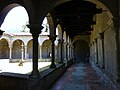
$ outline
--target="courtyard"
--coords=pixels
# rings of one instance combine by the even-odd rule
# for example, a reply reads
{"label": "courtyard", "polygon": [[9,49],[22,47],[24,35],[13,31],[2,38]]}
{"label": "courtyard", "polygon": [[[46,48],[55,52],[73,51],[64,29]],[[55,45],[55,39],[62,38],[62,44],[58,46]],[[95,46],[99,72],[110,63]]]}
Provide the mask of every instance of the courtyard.
{"label": "courtyard", "polygon": [[[16,73],[23,74],[27,74],[31,72],[32,70],[32,62],[25,62],[24,61],[23,66],[19,66],[19,62],[13,63],[9,63],[9,59],[1,59],[0,62],[0,73],[5,72]],[[44,67],[48,66],[52,63],[50,62],[38,62],[38,69],[40,69]]]}

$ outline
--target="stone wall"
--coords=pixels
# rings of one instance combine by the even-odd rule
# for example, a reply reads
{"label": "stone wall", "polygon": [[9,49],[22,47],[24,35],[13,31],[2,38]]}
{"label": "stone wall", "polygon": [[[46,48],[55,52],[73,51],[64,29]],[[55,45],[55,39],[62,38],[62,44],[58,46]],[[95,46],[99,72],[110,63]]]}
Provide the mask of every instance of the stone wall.
{"label": "stone wall", "polygon": [[[103,53],[104,55],[104,61],[105,67],[104,71],[110,75],[113,79],[116,77],[117,72],[116,55],[116,43],[115,30],[113,26],[113,23],[112,18],[110,18],[108,14],[105,12],[102,13],[97,15],[96,15],[94,19],[97,21],[95,26],[94,27],[94,31],[93,31],[91,36],[90,39],[91,46],[90,47],[90,57],[92,61],[97,62],[98,60],[98,63],[95,63],[101,68],[103,64]],[[104,37],[104,38],[102,43],[101,37],[99,33],[103,33]],[[103,51],[102,44],[103,43],[104,43],[103,45],[104,49]],[[99,50],[96,50],[97,49]]]}

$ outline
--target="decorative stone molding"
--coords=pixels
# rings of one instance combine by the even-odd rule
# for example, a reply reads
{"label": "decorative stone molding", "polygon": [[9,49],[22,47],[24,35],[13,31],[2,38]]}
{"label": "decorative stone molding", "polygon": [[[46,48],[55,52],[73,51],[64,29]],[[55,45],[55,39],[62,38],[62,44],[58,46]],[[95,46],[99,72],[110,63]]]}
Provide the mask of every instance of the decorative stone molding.
{"label": "decorative stone molding", "polygon": [[58,35],[48,35],[48,36],[51,41],[55,41],[57,36]]}
{"label": "decorative stone molding", "polygon": [[3,32],[0,28],[0,39],[2,37],[4,30]]}
{"label": "decorative stone molding", "polygon": [[97,38],[96,39],[95,37],[94,42],[97,43]]}
{"label": "decorative stone molding", "polygon": [[106,23],[110,26],[114,25],[113,24],[113,20],[111,19]]}
{"label": "decorative stone molding", "polygon": [[102,40],[104,40],[104,32],[100,33],[99,33],[101,41]]}
{"label": "decorative stone molding", "polygon": [[65,39],[58,39],[59,43],[62,44],[63,44],[64,40]]}
{"label": "decorative stone molding", "polygon": [[26,26],[30,29],[30,33],[35,34],[40,34],[42,29],[43,29],[43,26],[41,26],[38,24],[30,24],[32,25],[28,25]]}

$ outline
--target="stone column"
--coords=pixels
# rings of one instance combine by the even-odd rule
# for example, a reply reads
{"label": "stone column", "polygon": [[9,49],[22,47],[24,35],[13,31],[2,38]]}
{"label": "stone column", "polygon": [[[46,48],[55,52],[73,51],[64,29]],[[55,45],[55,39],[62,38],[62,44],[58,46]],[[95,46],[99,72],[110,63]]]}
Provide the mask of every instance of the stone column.
{"label": "stone column", "polygon": [[9,52],[9,58],[11,61],[12,57],[12,46],[9,46],[10,51]]}
{"label": "stone column", "polygon": [[40,46],[40,60],[42,60],[42,46]]}
{"label": "stone column", "polygon": [[95,38],[95,42],[96,50],[96,64],[98,64],[98,47],[97,38]]}
{"label": "stone column", "polygon": [[21,60],[25,59],[24,58],[24,44],[22,42],[21,49]]}
{"label": "stone column", "polygon": [[33,60],[32,58],[33,65],[33,69],[31,74],[30,77],[35,78],[37,78],[39,76],[38,65],[38,39],[40,32],[41,34],[41,29],[44,27],[40,26],[38,25],[40,24],[35,24],[31,25],[27,25],[29,29],[30,27],[30,33],[32,34],[33,40]]}
{"label": "stone column", "polygon": [[71,59],[71,44],[69,42],[69,59]]}
{"label": "stone column", "polygon": [[74,46],[72,44],[71,49],[71,58],[74,59],[73,52]]}
{"label": "stone column", "polygon": [[69,42],[67,45],[67,58],[69,61]]}
{"label": "stone column", "polygon": [[72,44],[70,44],[70,59],[72,59]]}
{"label": "stone column", "polygon": [[58,63],[63,63],[63,56],[62,53],[63,55],[62,51],[63,41],[65,40],[62,39],[57,40],[60,42],[60,62]]}
{"label": "stone column", "polygon": [[116,51],[117,63],[116,61],[117,69],[117,75],[116,79],[119,83],[120,81],[120,34],[119,36],[120,30],[120,17],[116,17],[114,18],[113,19],[113,27],[115,31],[116,37],[115,36],[116,40]]}
{"label": "stone column", "polygon": [[104,52],[104,32],[100,33],[98,34],[100,34],[100,38],[102,42],[102,50],[103,60],[101,68],[104,69],[105,69],[105,65]]}
{"label": "stone column", "polygon": [[52,47],[51,45],[51,63],[50,68],[56,68],[55,61],[54,63],[55,59],[55,52],[54,45],[55,47],[54,42],[56,38],[56,35],[49,35],[49,39],[51,40]]}
{"label": "stone column", "polygon": [[25,59],[27,59],[27,46],[25,46]]}
{"label": "stone column", "polygon": [[68,61],[68,43],[66,41],[66,58]]}
{"label": "stone column", "polygon": [[64,43],[64,60],[66,61],[67,60],[66,57],[66,43]]}

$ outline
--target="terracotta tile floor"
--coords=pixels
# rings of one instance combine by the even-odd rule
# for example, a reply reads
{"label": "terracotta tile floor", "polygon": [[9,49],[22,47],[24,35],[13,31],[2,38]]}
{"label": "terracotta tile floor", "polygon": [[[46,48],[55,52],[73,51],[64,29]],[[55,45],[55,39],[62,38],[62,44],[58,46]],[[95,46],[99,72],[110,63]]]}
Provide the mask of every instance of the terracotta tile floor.
{"label": "terracotta tile floor", "polygon": [[[78,63],[80,64],[75,64],[71,66],[71,67],[66,70],[66,71],[58,80],[51,88],[50,90],[108,90],[108,87],[101,79],[101,78],[97,73],[91,66],[92,65],[88,64]],[[110,90],[114,90],[116,89],[110,88],[109,89]]]}

